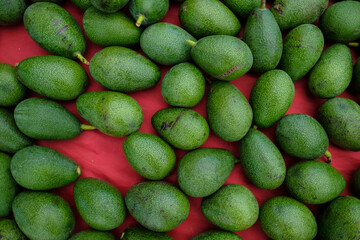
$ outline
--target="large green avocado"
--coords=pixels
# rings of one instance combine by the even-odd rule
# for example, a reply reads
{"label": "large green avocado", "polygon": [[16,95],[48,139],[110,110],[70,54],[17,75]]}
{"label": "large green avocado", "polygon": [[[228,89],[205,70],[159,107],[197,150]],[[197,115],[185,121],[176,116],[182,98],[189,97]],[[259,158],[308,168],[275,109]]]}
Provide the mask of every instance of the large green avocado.
{"label": "large green avocado", "polygon": [[198,235],[190,239],[193,240],[220,240],[218,239],[225,240],[244,240],[236,234],[231,232],[226,231],[214,230],[210,230],[212,231],[205,232]]}
{"label": "large green avocado", "polygon": [[156,232],[151,231],[139,226],[134,226],[136,227],[129,227],[125,229],[120,238],[120,240],[173,240],[173,239],[170,235],[166,233],[162,233]]}
{"label": "large green avocado", "polygon": [[71,240],[115,240],[115,239],[114,235],[110,232],[97,231],[92,229],[87,229],[89,230],[86,230],[79,232],[68,239]]}

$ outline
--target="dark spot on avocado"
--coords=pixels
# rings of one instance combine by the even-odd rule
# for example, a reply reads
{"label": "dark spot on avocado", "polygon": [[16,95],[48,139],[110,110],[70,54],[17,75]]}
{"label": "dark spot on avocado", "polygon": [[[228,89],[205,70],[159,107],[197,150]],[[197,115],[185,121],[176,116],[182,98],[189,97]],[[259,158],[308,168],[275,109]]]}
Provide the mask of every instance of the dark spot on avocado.
{"label": "dark spot on avocado", "polygon": [[[62,20],[59,20],[55,22],[53,26],[57,26],[61,21]],[[1,238],[0,237],[0,239],[1,239]]]}
{"label": "dark spot on avocado", "polygon": [[141,169],[144,171],[146,171],[146,168],[144,167]]}
{"label": "dark spot on avocado", "polygon": [[65,33],[66,29],[70,26],[68,25],[64,25],[57,33],[58,35],[61,34]]}
{"label": "dark spot on avocado", "polygon": [[240,65],[236,65],[238,66],[235,66],[229,69],[229,70],[217,77],[215,78],[221,78],[229,76],[231,73],[238,69],[242,68],[242,66]]}
{"label": "dark spot on avocado", "polygon": [[187,10],[187,6],[184,6],[183,9],[184,12],[188,11]]}
{"label": "dark spot on avocado", "polygon": [[65,35],[62,39],[63,43],[65,41],[67,37]]}
{"label": "dark spot on avocado", "polygon": [[278,4],[274,6],[274,9],[278,12],[280,13],[278,14],[283,14],[283,11],[281,7],[281,4]]}
{"label": "dark spot on avocado", "polygon": [[72,44],[71,42],[68,46],[67,50],[69,51],[71,48]]}
{"label": "dark spot on avocado", "polygon": [[302,45],[300,43],[297,47],[298,49],[302,47]]}

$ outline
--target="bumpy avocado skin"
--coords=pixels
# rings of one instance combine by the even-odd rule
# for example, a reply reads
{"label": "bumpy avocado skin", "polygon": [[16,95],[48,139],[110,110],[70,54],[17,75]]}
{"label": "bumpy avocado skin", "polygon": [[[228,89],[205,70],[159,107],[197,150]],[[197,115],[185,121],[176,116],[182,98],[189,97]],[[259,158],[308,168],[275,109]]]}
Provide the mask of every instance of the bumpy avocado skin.
{"label": "bumpy avocado skin", "polygon": [[225,240],[243,240],[241,237],[234,233],[226,231],[214,230],[210,230],[212,231],[205,232],[198,235],[190,239],[193,240],[216,240],[220,239]]}
{"label": "bumpy avocado skin", "polygon": [[261,3],[261,0],[222,0],[222,3],[228,7],[242,22],[246,22],[246,21],[248,17],[254,9],[260,7]]}
{"label": "bumpy avocado skin", "polygon": [[90,0],[72,0],[72,1],[80,10],[85,11],[89,8],[93,6]]}
{"label": "bumpy avocado skin", "polygon": [[124,7],[129,1],[130,0],[91,0],[92,5],[99,10],[108,13],[114,13],[118,11]]}
{"label": "bumpy avocado skin", "polygon": [[0,236],[2,236],[2,239],[5,240],[27,240],[26,236],[23,234],[19,228],[14,220],[10,219],[2,219],[4,220],[0,220]]}
{"label": "bumpy avocado skin", "polygon": [[130,227],[126,228],[121,237],[120,240],[173,240],[173,239],[170,235],[166,233],[162,233],[156,232],[151,231],[139,226],[134,226],[136,227]]}
{"label": "bumpy avocado skin", "polygon": [[360,94],[360,57],[356,62],[353,69],[353,73],[352,80],[347,90],[353,94]]}
{"label": "bumpy avocado skin", "polygon": [[14,0],[10,1],[6,0],[1,0],[0,3],[0,26],[14,25],[20,22],[26,9],[27,5],[25,0]]}
{"label": "bumpy avocado skin", "polygon": [[109,232],[106,232],[98,231],[91,229],[87,229],[89,230],[86,230],[79,232],[68,239],[71,240],[115,240],[115,238],[113,234]]}
{"label": "bumpy avocado skin", "polygon": [[26,93],[27,91],[26,89],[17,78],[16,75],[16,68],[11,65],[4,63],[0,63],[0,106],[7,107],[14,106],[20,102],[20,101],[26,97]]}
{"label": "bumpy avocado skin", "polygon": [[141,23],[141,25],[148,25],[161,21],[166,15],[168,11],[169,7],[169,0],[131,0],[129,4],[129,9],[132,16],[134,20],[137,20],[141,14],[144,18],[144,19]]}

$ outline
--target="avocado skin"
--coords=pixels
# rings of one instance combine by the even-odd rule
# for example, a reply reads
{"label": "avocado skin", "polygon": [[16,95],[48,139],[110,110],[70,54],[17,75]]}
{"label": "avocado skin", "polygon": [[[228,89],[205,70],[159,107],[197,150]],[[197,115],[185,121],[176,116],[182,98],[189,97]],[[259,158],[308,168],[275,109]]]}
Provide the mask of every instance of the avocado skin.
{"label": "avocado skin", "polygon": [[253,120],[255,125],[260,128],[267,128],[273,125],[284,116],[290,107],[293,101],[295,94],[295,89],[294,84],[292,80],[288,74],[281,70],[275,69],[267,72],[260,76],[253,86],[250,97],[249,101],[253,111]]}
{"label": "avocado skin", "polygon": [[175,166],[176,160],[176,156],[173,149],[164,141],[160,138],[154,135],[146,133],[137,132],[130,135],[123,143],[123,150],[126,158],[134,170],[142,176],[148,179],[153,180],[160,180],[166,177],[171,173]]}
{"label": "avocado skin", "polygon": [[16,68],[11,65],[4,63],[0,63],[0,106],[7,107],[14,106],[20,102],[20,101],[26,97],[27,90],[26,89],[18,80],[16,76]]}
{"label": "avocado skin", "polygon": [[270,238],[275,239],[294,240],[292,239],[303,240],[312,240],[316,236],[317,232],[317,225],[316,220],[314,216],[310,210],[303,204],[296,200],[288,197],[282,196],[278,196],[268,200],[261,206],[260,211],[259,219],[261,226],[263,230]]}
{"label": "avocado skin", "polygon": [[[11,213],[13,200],[20,189],[18,185],[11,174],[10,167],[11,157],[8,155],[4,153],[0,152],[0,189],[1,193],[0,198],[0,216],[1,218],[9,216]],[[0,220],[0,236],[2,235],[2,231],[1,222]]]}
{"label": "avocado skin", "polygon": [[222,0],[222,3],[228,7],[241,21],[246,22],[246,21],[253,10],[254,9],[260,7],[261,3],[261,0]]}
{"label": "avocado skin", "polygon": [[350,99],[337,97],[329,100],[322,104],[318,110],[317,118],[324,128],[328,135],[331,142],[341,147],[342,148],[354,151],[360,151],[360,106],[354,101]]}
{"label": "avocado skin", "polygon": [[47,140],[56,140],[71,139],[80,135],[82,131],[80,127],[80,122],[74,114],[73,114],[62,105],[54,101],[43,98],[28,98],[17,105],[14,111],[14,116],[17,127],[26,135],[34,139]]}
{"label": "avocado skin", "polygon": [[32,57],[22,60],[16,68],[16,73],[20,82],[30,89],[44,96],[58,100],[72,100],[79,96],[85,90],[88,85],[88,77],[86,71],[75,61],[63,57],[50,55],[44,55],[42,56],[38,56]]}
{"label": "avocado skin", "polygon": [[52,54],[74,59],[76,58],[75,53],[80,52],[83,56],[87,45],[86,44],[85,38],[79,25],[72,15],[63,8],[54,3],[44,2],[31,4],[25,11],[23,20],[26,29],[31,38],[43,49]]}
{"label": "avocado skin", "polygon": [[161,77],[161,73],[159,67],[145,57],[133,50],[124,47],[112,46],[103,49],[95,54],[93,58],[91,59],[89,68],[92,77],[101,85],[112,90],[124,92],[130,92],[137,91],[152,87],[158,83]]}
{"label": "avocado skin", "polygon": [[353,66],[353,62],[351,52],[347,46],[343,44],[335,44],[326,49],[322,55],[319,60],[311,71],[309,77],[309,83],[308,83],[310,91],[315,95],[321,98],[331,98],[339,95],[346,90],[350,83],[352,78]]}
{"label": "avocado skin", "polygon": [[0,220],[0,235],[2,240],[24,240],[28,239],[26,237],[21,231],[18,227],[15,221],[11,219],[2,219],[4,220]]}
{"label": "avocado skin", "polygon": [[0,1],[0,26],[14,25],[20,22],[21,21],[27,5],[25,0],[13,0],[11,1],[4,0]]}
{"label": "avocado skin", "polygon": [[257,221],[259,214],[259,206],[255,197],[249,189],[244,186],[233,184],[221,187],[218,191],[211,195],[203,199],[201,205],[201,209],[204,216],[211,222],[215,225],[223,229],[230,231],[240,231],[251,227]]}
{"label": "avocado skin", "polygon": [[360,198],[360,169],[359,167],[353,175],[352,174],[351,182],[351,186],[353,191],[358,198]]}
{"label": "avocado skin", "polygon": [[316,63],[320,57],[324,46],[324,39],[323,35],[321,31],[317,26],[310,24],[303,24],[291,30],[287,35],[284,40],[283,50],[283,54],[279,64],[277,68],[278,68],[287,72],[294,82],[295,82],[304,77],[311,69]]}
{"label": "avocado skin", "polygon": [[133,227],[129,227],[125,229],[121,238],[119,239],[124,240],[173,240],[173,239],[169,234],[165,233],[160,233],[151,231],[139,226],[135,226]]}
{"label": "avocado skin", "polygon": [[39,146],[30,146],[19,151],[14,155],[11,161],[11,171],[12,175],[18,184],[25,188],[32,190],[48,190],[64,186],[76,181],[80,174],[80,167],[76,162],[59,152],[51,148]]}
{"label": "avocado skin", "polygon": [[355,64],[353,69],[353,73],[352,80],[348,88],[349,92],[351,92],[353,94],[360,94],[360,59],[359,57]]}
{"label": "avocado skin", "polygon": [[185,150],[191,150],[200,147],[207,139],[209,135],[209,126],[206,120],[198,113],[190,109],[182,108],[167,108],[160,110],[154,114],[151,120],[152,126],[160,136],[167,142],[177,148]]}
{"label": "avocado skin", "polygon": [[152,231],[161,232],[170,231],[182,223],[188,216],[190,208],[189,200],[187,198],[179,189],[168,183],[160,181],[150,181],[148,182],[143,182],[133,185],[126,194],[125,199],[127,208],[132,216],[143,226]]}
{"label": "avocado skin", "polygon": [[124,7],[129,1],[130,0],[107,0],[109,1],[103,0],[91,0],[92,5],[99,10],[104,12],[107,13],[114,13],[118,11]]}
{"label": "avocado skin", "polygon": [[185,42],[188,40],[197,41],[194,37],[183,29],[173,24],[163,22],[161,23],[156,23],[146,28],[142,34],[140,38],[140,44],[141,48],[147,56],[157,63],[164,65],[174,65],[179,63],[186,62],[191,60],[191,54],[190,56],[191,46]]}
{"label": "avocado skin", "polygon": [[327,135],[324,129],[318,121],[310,116],[305,114],[295,113],[284,116],[279,122],[276,128],[275,133],[275,138],[277,143],[280,148],[284,150],[288,154],[298,158],[311,159],[315,159],[319,158],[323,156],[327,150],[329,146],[329,140]]}
{"label": "avocado skin", "polygon": [[250,129],[246,136],[239,142],[239,159],[245,174],[253,184],[260,188],[264,189],[271,190],[275,189],[281,186],[285,179],[286,173],[286,168],[284,160],[280,152],[273,142],[265,135],[258,130],[254,129]]}
{"label": "avocado skin", "polygon": [[92,7],[92,4],[90,0],[72,0],[72,1],[76,7],[78,7],[80,10],[85,11],[89,8]]}
{"label": "avocado skin", "polygon": [[89,230],[86,230],[79,232],[68,239],[71,240],[115,240],[115,238],[113,234],[109,232],[106,232],[98,231],[91,229],[87,229]]}
{"label": "avocado skin", "polygon": [[161,21],[166,15],[168,11],[169,7],[169,0],[131,0],[129,4],[129,10],[134,20],[138,19],[139,15],[143,15],[145,19],[142,21],[141,25],[148,25]]}
{"label": "avocado skin", "polygon": [[210,90],[208,94],[206,110],[209,124],[211,128],[217,136],[226,141],[231,142],[238,141],[245,136],[251,126],[253,118],[253,113],[250,105],[242,93],[232,84],[228,82],[216,81],[210,85]]}
{"label": "avocado skin", "polygon": [[143,121],[143,114],[142,109],[136,100],[124,94],[116,92],[106,91],[98,91],[94,92],[90,92],[80,95],[76,102],[76,106],[78,113],[100,131],[107,135],[119,137],[123,137],[139,130]]}
{"label": "avocado skin", "polygon": [[0,108],[0,133],[1,131],[0,138],[0,151],[6,152],[9,153],[14,153],[24,148],[33,144],[32,140],[25,135],[20,131],[16,125],[13,114],[8,110],[4,108]]}
{"label": "avocado skin", "polygon": [[105,13],[99,10],[94,7],[89,7],[85,12],[83,17],[83,21],[84,31],[91,41],[98,45],[103,46],[116,46],[133,47],[139,45],[142,29],[135,26],[135,22],[129,17],[124,13],[120,11],[113,13]]}
{"label": "avocado skin", "polygon": [[190,239],[193,240],[216,240],[220,239],[225,240],[241,240],[243,239],[236,234],[231,232],[216,230],[210,230],[212,231],[205,232],[198,235]]}
{"label": "avocado skin", "polygon": [[346,186],[346,182],[343,176],[337,169],[326,163],[318,161],[311,160],[297,163],[289,168],[286,175],[285,184],[291,195],[300,201],[307,204],[322,204],[330,201],[334,199],[342,193]]}
{"label": "avocado skin", "polygon": [[43,192],[23,191],[15,197],[13,204],[13,212],[15,220],[22,232],[31,239],[36,240],[64,240],[68,238],[75,228],[75,217],[68,203],[62,198],[52,193]]}
{"label": "avocado skin", "polygon": [[241,27],[240,21],[236,17],[229,8],[227,8],[224,4],[217,0],[186,0],[181,6],[179,10],[179,19],[182,27],[185,29],[196,38],[200,39],[206,36],[215,35],[228,35],[235,36],[239,34]]}
{"label": "avocado skin", "polygon": [[177,171],[177,179],[180,189],[186,194],[193,197],[203,197],[211,195],[219,189],[223,185],[234,168],[235,158],[231,152],[225,149],[213,148],[200,148],[193,151],[186,153],[180,160]]}
{"label": "avocado skin", "polygon": [[319,224],[319,232],[318,236],[320,240],[329,240],[352,239],[360,239],[360,200],[352,196],[340,196],[331,202],[324,211],[318,220]]}
{"label": "avocado skin", "polygon": [[194,64],[190,63],[180,63],[170,69],[162,79],[161,88],[161,93],[164,99],[169,105],[177,107],[192,107],[198,104],[202,99],[205,93],[205,79],[201,71]]}
{"label": "avocado skin", "polygon": [[224,81],[231,81],[240,77],[250,70],[253,64],[253,57],[250,48],[240,39],[232,36],[222,35],[215,35],[201,38],[191,50],[191,56],[196,64],[211,76]]}

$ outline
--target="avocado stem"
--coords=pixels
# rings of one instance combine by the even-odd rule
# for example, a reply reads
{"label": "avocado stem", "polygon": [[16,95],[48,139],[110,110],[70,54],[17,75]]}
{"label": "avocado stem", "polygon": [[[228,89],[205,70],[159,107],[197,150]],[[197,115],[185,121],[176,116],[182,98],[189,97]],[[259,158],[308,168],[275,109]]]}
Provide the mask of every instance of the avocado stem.
{"label": "avocado stem", "polygon": [[139,13],[138,18],[136,22],[136,26],[139,27],[140,27],[142,23],[145,19],[145,16],[141,14],[140,15]]}
{"label": "avocado stem", "polygon": [[191,40],[186,40],[187,43],[193,47],[196,45],[196,42]]}
{"label": "avocado stem", "polygon": [[123,238],[125,234],[125,232],[123,232],[120,237],[120,240],[123,239]]}
{"label": "avocado stem", "polygon": [[349,41],[348,46],[353,47],[359,47],[359,42],[350,42]]}
{"label": "avocado stem", "polygon": [[80,177],[81,173],[81,170],[79,165],[76,170],[77,173]]}
{"label": "avocado stem", "polygon": [[15,67],[18,67],[19,63],[17,63],[19,62],[15,63]]}
{"label": "avocado stem", "polygon": [[261,0],[261,4],[260,8],[262,9],[266,9],[266,0]]}
{"label": "avocado stem", "polygon": [[327,163],[331,164],[332,158],[332,154],[328,151],[330,150],[327,150],[324,155],[325,155],[327,159]]}
{"label": "avocado stem", "polygon": [[78,58],[81,62],[87,65],[89,65],[89,63],[82,55],[79,51],[75,53],[74,56]]}
{"label": "avocado stem", "polygon": [[258,128],[258,126],[254,124],[253,127],[253,129],[257,130]]}
{"label": "avocado stem", "polygon": [[94,130],[97,128],[93,126],[92,125],[82,124],[81,124],[81,129],[84,130]]}

